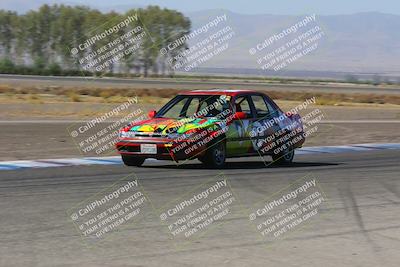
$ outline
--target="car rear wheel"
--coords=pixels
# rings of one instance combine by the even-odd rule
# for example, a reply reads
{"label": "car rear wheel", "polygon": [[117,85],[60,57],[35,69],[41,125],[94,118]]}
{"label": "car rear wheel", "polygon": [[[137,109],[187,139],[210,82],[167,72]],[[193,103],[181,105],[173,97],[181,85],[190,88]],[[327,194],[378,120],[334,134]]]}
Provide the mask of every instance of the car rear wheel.
{"label": "car rear wheel", "polygon": [[121,155],[122,159],[122,160],[126,166],[135,166],[139,167],[144,163],[145,159],[146,158],[141,158],[133,156],[127,155]]}
{"label": "car rear wheel", "polygon": [[295,151],[292,147],[288,147],[287,149],[278,154],[273,154],[272,157],[275,164],[282,165],[289,164],[293,162]]}
{"label": "car rear wheel", "polygon": [[225,165],[226,155],[226,149],[225,142],[221,141],[219,141],[219,142],[209,147],[206,152],[204,156],[200,157],[199,159],[205,166],[215,168],[219,168],[224,166]]}

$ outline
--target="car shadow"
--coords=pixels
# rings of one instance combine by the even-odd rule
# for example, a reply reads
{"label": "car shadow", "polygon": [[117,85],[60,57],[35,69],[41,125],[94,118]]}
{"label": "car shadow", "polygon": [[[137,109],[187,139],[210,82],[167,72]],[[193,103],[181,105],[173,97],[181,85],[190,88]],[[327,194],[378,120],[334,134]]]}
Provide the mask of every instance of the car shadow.
{"label": "car shadow", "polygon": [[[290,164],[282,165],[273,164],[273,162],[251,161],[244,161],[242,162],[227,162],[223,168],[217,168],[221,170],[238,169],[252,169],[275,168],[294,168],[311,167],[332,166],[336,166],[344,163],[337,163],[315,162],[295,162]],[[189,164],[185,164],[179,165],[175,164],[163,165],[145,165],[141,168],[154,168],[177,169],[216,169],[212,168],[206,166],[201,163],[191,163]]]}

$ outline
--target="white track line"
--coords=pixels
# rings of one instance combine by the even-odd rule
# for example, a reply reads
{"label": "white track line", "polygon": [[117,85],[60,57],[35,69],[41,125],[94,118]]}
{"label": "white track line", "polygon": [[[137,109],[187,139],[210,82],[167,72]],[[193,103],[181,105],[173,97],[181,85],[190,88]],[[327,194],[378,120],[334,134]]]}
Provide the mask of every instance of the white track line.
{"label": "white track line", "polygon": [[[12,161],[4,161],[0,162],[0,170],[12,170],[28,168],[43,168],[54,167],[69,166],[92,165],[110,165],[123,164],[119,156],[111,156],[107,157],[89,157],[75,158],[53,159],[28,160]],[[305,147],[297,150],[296,154],[302,155],[309,154],[331,154],[353,152],[358,152],[376,150],[400,149],[400,143],[374,143],[370,144],[357,144],[351,145],[329,146],[325,146]]]}
{"label": "white track line", "polygon": [[[72,124],[77,123],[86,123],[90,121],[88,120],[0,120],[0,124],[59,124],[68,123]],[[331,124],[329,123],[336,124],[334,123],[343,124],[362,124],[371,123],[375,124],[382,123],[380,124],[400,123],[400,120],[378,120],[374,119],[376,120],[325,120],[318,123],[325,124]],[[104,123],[110,123],[118,121],[116,120],[110,120]]]}

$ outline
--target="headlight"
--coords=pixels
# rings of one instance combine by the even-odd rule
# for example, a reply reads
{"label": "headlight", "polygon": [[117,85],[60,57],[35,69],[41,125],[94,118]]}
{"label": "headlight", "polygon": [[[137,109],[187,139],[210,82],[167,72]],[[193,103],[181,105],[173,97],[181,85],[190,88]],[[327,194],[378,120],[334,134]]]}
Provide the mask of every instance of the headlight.
{"label": "headlight", "polygon": [[175,133],[169,133],[168,136],[169,139],[176,139],[181,136],[181,134]]}
{"label": "headlight", "polygon": [[134,132],[130,132],[122,131],[120,132],[119,133],[119,137],[124,138],[130,138],[135,137],[135,133]]}

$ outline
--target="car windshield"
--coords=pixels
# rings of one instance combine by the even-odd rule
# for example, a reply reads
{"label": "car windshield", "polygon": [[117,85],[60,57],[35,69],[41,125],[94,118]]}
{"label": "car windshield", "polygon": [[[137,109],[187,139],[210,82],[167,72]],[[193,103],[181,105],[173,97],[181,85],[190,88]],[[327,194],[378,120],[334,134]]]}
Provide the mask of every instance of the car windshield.
{"label": "car windshield", "polygon": [[179,95],[173,99],[162,108],[161,108],[156,117],[161,118],[170,118],[177,119],[181,118],[200,117],[225,117],[224,112],[225,111],[230,109],[230,105],[229,103],[230,97],[225,95]]}

